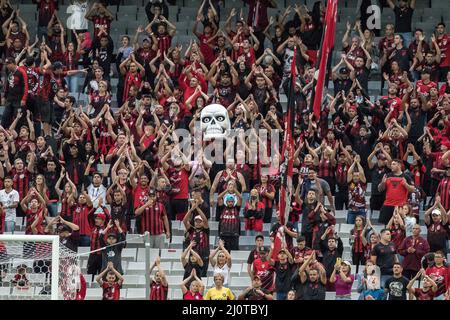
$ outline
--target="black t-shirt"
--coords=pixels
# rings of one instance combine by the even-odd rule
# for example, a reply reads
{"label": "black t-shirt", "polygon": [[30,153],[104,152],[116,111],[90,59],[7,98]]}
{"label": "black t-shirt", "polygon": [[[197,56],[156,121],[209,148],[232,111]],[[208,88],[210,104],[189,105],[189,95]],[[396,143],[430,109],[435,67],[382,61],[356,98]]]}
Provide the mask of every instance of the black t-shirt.
{"label": "black t-shirt", "polygon": [[[244,300],[267,300],[265,297],[256,292],[257,289],[254,288],[251,290],[245,295]],[[266,290],[267,289],[262,288],[258,289],[260,290],[266,295],[270,293]]]}
{"label": "black t-shirt", "polygon": [[386,167],[382,167],[382,168],[378,166],[377,162],[371,170],[371,179],[372,183],[371,192],[372,195],[381,195],[385,193],[378,190],[378,186],[381,182],[383,178],[384,174],[388,173]]}
{"label": "black t-shirt", "polygon": [[248,264],[252,265],[255,260],[260,257],[258,252],[257,251],[256,247],[255,249],[254,249],[250,252],[247,260],[247,264]]}
{"label": "black t-shirt", "polygon": [[364,91],[367,93],[369,92],[368,89],[368,85],[370,73],[370,70],[364,66],[362,68],[356,69],[355,67],[355,74],[356,78],[359,82]]}
{"label": "black t-shirt", "polygon": [[402,277],[398,278],[392,277],[387,280],[386,281],[384,286],[387,291],[388,289],[388,295],[389,295],[387,300],[406,300],[407,286],[409,282],[406,278],[402,276]]}
{"label": "black t-shirt", "polygon": [[348,78],[346,79],[341,79],[337,78],[337,79],[333,81],[334,87],[334,93],[335,97],[339,92],[341,92],[343,89],[347,95],[350,90],[350,89],[352,86],[352,80]]}
{"label": "black t-shirt", "polygon": [[414,138],[418,138],[423,134],[424,130],[424,128],[426,125],[427,114],[419,107],[415,109],[410,108],[408,112],[411,118],[411,128],[409,133],[409,137]]}
{"label": "black t-shirt", "polygon": [[314,283],[310,283],[309,278],[303,285],[303,297],[302,295],[303,300],[325,300],[326,292],[326,287],[320,281],[320,280]]}
{"label": "black t-shirt", "polygon": [[274,266],[276,275],[275,286],[275,291],[278,292],[282,292],[286,293],[290,290],[291,284],[291,279],[295,270],[295,264],[290,264],[288,260],[286,264],[282,264],[278,261],[276,261]]}
{"label": "black t-shirt", "polygon": [[411,32],[412,30],[411,26],[412,22],[412,18],[414,11],[410,6],[409,8],[409,6],[403,10],[399,9],[401,8],[397,6],[396,5],[394,9],[395,17],[395,32],[398,33],[402,33]]}
{"label": "black t-shirt", "polygon": [[398,62],[399,66],[402,71],[404,71],[408,72],[408,71],[410,67],[410,63],[413,59],[412,51],[408,48],[404,47],[400,49],[394,49],[395,53],[393,57],[390,61],[390,62],[394,61]]}
{"label": "black t-shirt", "polygon": [[396,253],[394,243],[390,242],[388,245],[384,245],[380,242],[374,247],[372,251],[372,255],[377,257],[376,264],[380,267],[381,275],[388,275],[392,274],[392,271],[395,260],[395,255]]}

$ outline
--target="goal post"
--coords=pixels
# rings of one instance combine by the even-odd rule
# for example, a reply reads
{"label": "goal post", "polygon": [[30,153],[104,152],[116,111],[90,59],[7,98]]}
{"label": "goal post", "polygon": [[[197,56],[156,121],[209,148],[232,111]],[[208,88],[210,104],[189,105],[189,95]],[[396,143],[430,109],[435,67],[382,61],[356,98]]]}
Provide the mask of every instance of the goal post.
{"label": "goal post", "polygon": [[[58,300],[61,296],[60,290],[62,277],[70,277],[70,274],[64,275],[60,274],[65,271],[61,268],[60,259],[76,255],[75,251],[71,253],[65,246],[60,246],[59,236],[55,235],[25,235],[3,234],[0,237],[0,258],[1,280],[3,292],[7,299],[45,299]],[[47,292],[50,287],[51,293]],[[75,259],[72,264],[77,262]],[[65,296],[63,291],[62,296]]]}

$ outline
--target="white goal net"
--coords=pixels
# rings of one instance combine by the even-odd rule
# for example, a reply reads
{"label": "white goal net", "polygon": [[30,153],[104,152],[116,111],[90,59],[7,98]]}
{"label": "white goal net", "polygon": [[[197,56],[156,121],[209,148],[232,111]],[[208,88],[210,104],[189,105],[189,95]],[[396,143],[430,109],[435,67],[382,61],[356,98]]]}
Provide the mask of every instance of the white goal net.
{"label": "white goal net", "polygon": [[10,235],[0,235],[0,300],[9,300],[13,299],[26,300],[75,300],[77,291],[80,287],[80,271],[78,257],[76,253],[60,244],[58,236]]}

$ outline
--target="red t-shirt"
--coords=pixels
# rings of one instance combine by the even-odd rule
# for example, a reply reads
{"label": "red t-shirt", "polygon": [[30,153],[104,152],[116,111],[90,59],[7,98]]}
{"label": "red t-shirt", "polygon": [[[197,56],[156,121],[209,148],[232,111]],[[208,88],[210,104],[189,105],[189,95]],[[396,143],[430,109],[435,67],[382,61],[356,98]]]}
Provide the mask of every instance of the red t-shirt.
{"label": "red t-shirt", "polygon": [[441,60],[440,67],[445,67],[450,66],[450,38],[448,35],[444,35],[441,39],[437,38],[436,41],[441,51]]}
{"label": "red t-shirt", "polygon": [[183,300],[203,300],[203,299],[202,295],[198,292],[194,294],[191,293],[191,291],[188,291],[188,293],[187,291],[185,295],[184,293]]}
{"label": "red t-shirt", "polygon": [[209,42],[210,37],[207,36],[203,34],[199,36],[198,37],[200,41],[200,49],[202,54],[203,54],[205,61],[205,65],[209,65],[213,63],[215,59],[214,52],[212,48],[208,45],[208,40]]}
{"label": "red t-shirt", "polygon": [[254,274],[259,276],[262,282],[262,287],[270,292],[272,292],[274,288],[274,273],[275,269],[270,265],[269,261],[267,261],[263,262],[260,258],[254,260],[253,265],[253,270]]}
{"label": "red t-shirt", "polygon": [[137,185],[135,189],[133,191],[133,204],[135,209],[140,207],[144,205],[148,200],[149,191],[149,187],[143,189],[141,185]]}
{"label": "red t-shirt", "polygon": [[444,266],[439,267],[435,266],[426,269],[426,274],[432,278],[436,283],[438,287],[438,291],[434,294],[437,296],[444,294],[449,285],[449,270]]}
{"label": "red t-shirt", "polygon": [[170,167],[168,171],[168,175],[172,188],[174,192],[171,196],[172,199],[188,199],[189,197],[188,185],[189,183],[189,172],[184,169],[178,170],[174,168]]}
{"label": "red t-shirt", "polygon": [[400,177],[395,176],[391,176],[386,179],[386,198],[383,205],[390,206],[401,206],[407,203],[408,194],[408,190],[406,188],[402,183],[403,175],[399,176]]}
{"label": "red t-shirt", "polygon": [[116,282],[111,285],[107,282],[103,282],[102,286],[103,292],[103,299],[101,300],[120,300],[120,290],[121,286]]}
{"label": "red t-shirt", "polygon": [[418,92],[426,96],[428,96],[432,88],[437,88],[437,84],[435,82],[431,81],[427,84],[424,84],[422,80],[418,80],[416,85],[417,89]]}
{"label": "red t-shirt", "polygon": [[430,289],[426,292],[424,292],[422,288],[415,288],[414,295],[415,296],[417,300],[433,300],[435,293]]}

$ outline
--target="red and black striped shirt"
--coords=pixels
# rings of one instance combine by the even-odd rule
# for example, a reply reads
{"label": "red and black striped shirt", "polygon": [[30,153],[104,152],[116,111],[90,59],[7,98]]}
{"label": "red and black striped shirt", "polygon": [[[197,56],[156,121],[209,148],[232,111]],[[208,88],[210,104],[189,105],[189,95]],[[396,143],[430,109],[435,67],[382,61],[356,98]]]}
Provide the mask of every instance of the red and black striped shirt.
{"label": "red and black striped shirt", "polygon": [[187,247],[192,241],[196,241],[196,245],[192,249],[197,252],[201,257],[205,257],[209,256],[210,250],[210,243],[209,238],[210,230],[202,227],[201,229],[196,229],[192,226],[187,232],[185,245],[186,244]]}
{"label": "red and black striped shirt", "polygon": [[158,35],[157,38],[158,42],[158,46],[159,50],[160,50],[166,54],[167,54],[169,49],[170,49],[172,38],[171,36],[167,34],[162,34],[164,35]]}
{"label": "red and black striped shirt", "polygon": [[160,235],[164,233],[164,217],[166,214],[164,206],[160,202],[156,202],[152,207],[147,207],[144,211],[142,215],[141,227],[141,231],[142,235],[146,230],[152,235]]}
{"label": "red and black striped shirt", "polygon": [[27,168],[24,168],[23,171],[19,172],[14,168],[10,171],[12,171],[13,181],[13,189],[14,189],[18,191],[20,200],[21,200],[27,195],[29,188],[29,183],[30,173]]}
{"label": "red and black striped shirt", "polygon": [[355,236],[354,237],[352,248],[352,252],[357,253],[363,253],[365,249],[365,247],[362,241],[362,237],[364,236],[362,230],[357,230],[353,229],[350,234]]}
{"label": "red and black striped shirt", "polygon": [[67,195],[64,195],[61,201],[61,207],[60,216],[64,219],[68,221],[72,222],[73,216],[73,212],[74,206],[70,206],[68,202],[68,198]]}
{"label": "red and black striped shirt", "polygon": [[[33,210],[29,209],[25,212],[26,218],[26,227],[25,234],[29,235],[33,234],[31,227],[31,226],[33,223],[39,216],[42,210],[42,208],[39,208],[36,212],[32,212],[32,211]],[[37,227],[38,231],[40,229],[39,226]]]}
{"label": "red and black striped shirt", "polygon": [[150,287],[150,300],[159,300],[157,301],[163,300],[167,300],[168,288],[168,286],[163,286],[162,283],[157,283],[156,281],[152,280]]}
{"label": "red and black striped shirt", "polygon": [[265,208],[272,208],[274,200],[275,199],[270,199],[264,195],[266,193],[264,192],[270,193],[275,192],[275,187],[271,184],[270,183],[265,186],[264,186],[260,184],[256,185],[254,188],[258,190],[260,199],[264,204],[265,206]]}
{"label": "red and black striped shirt", "polygon": [[334,173],[332,164],[330,160],[326,159],[322,159],[319,163],[318,174],[319,177],[324,178],[329,178],[334,177]]}
{"label": "red and black striped shirt", "polygon": [[83,204],[83,205],[78,204],[75,207],[74,211],[73,209],[73,223],[79,226],[79,234],[81,235],[90,236],[91,234],[91,227],[89,221],[89,214],[92,209],[93,209],[92,206],[88,206],[87,204]]}
{"label": "red and black striped shirt", "polygon": [[240,220],[239,216],[240,206],[237,206],[233,207],[223,207],[222,212],[220,216],[219,229],[219,233],[222,235],[239,235],[240,231]]}
{"label": "red and black striped shirt", "polygon": [[446,177],[444,177],[440,182],[439,187],[438,185],[437,193],[439,193],[441,199],[441,203],[444,208],[448,211],[450,208],[450,178]]}

